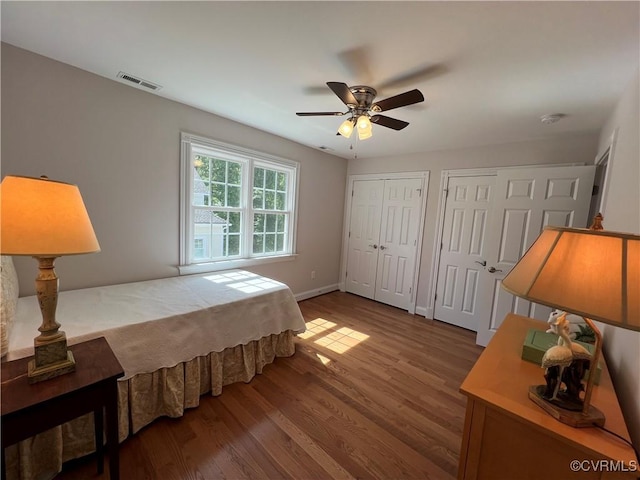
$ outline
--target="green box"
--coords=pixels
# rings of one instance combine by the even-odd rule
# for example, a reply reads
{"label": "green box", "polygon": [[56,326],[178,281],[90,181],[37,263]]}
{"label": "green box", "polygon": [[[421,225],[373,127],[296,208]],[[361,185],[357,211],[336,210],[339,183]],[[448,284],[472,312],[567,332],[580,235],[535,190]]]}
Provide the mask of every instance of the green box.
{"label": "green box", "polygon": [[[522,359],[536,364],[541,365],[543,356],[547,349],[558,344],[558,335],[535,329],[529,329],[524,342],[522,350]],[[593,355],[595,345],[577,341],[573,342],[584,346]],[[601,372],[601,366],[599,362],[595,380],[595,384],[599,383]],[[588,378],[588,372],[585,376],[586,381]]]}

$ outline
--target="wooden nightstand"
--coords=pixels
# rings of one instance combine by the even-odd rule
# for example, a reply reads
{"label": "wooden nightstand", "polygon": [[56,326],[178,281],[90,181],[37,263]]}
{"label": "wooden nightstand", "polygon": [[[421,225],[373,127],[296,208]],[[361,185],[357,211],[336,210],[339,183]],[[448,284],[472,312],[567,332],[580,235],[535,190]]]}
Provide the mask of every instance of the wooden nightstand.
{"label": "wooden nightstand", "polygon": [[93,411],[95,419],[95,429],[98,463],[98,473],[102,473],[104,468],[103,423],[103,408],[106,413],[107,445],[109,452],[109,470],[111,480],[119,479],[118,406],[117,379],[125,374],[104,337],[71,346],[76,363],[76,371],[35,384],[29,384],[26,375],[28,362],[32,357],[1,363],[1,416],[2,478],[6,475],[4,457],[5,447],[83,415]]}
{"label": "wooden nightstand", "polygon": [[[635,454],[629,445],[598,428],[573,428],[554,419],[528,398],[529,385],[544,384],[544,370],[539,366],[521,359],[523,342],[530,328],[546,329],[546,323],[509,313],[463,383],[460,389],[468,398],[458,476],[459,480],[513,480],[559,480],[624,479],[637,478],[638,472],[629,472],[634,468]],[[606,419],[605,427],[626,439],[630,438],[604,361],[600,384],[593,389],[592,404],[604,412]],[[611,461],[627,472],[607,472],[586,462]],[[584,468],[573,472],[570,464],[571,460],[584,461]]]}

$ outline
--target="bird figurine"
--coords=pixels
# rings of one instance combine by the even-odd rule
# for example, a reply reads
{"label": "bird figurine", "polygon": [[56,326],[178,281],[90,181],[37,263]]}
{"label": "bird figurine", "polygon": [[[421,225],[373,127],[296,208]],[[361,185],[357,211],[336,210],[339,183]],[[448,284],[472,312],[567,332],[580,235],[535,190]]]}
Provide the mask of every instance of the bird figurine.
{"label": "bird figurine", "polygon": [[547,382],[547,388],[543,396],[549,400],[555,400],[557,397],[565,368],[571,365],[573,361],[573,352],[569,346],[559,342],[558,344],[551,347],[546,351],[542,358],[541,365],[545,369],[545,378]]}
{"label": "bird figurine", "polygon": [[582,380],[585,370],[589,368],[591,355],[587,349],[581,345],[573,342],[570,337],[570,323],[567,318],[567,314],[563,313],[550,322],[550,331],[559,335],[558,344],[548,349],[542,359],[541,366],[546,369],[545,376],[548,385],[543,396],[549,400],[557,400],[560,389],[561,383],[565,383],[568,400],[580,403],[579,393],[583,390]]}

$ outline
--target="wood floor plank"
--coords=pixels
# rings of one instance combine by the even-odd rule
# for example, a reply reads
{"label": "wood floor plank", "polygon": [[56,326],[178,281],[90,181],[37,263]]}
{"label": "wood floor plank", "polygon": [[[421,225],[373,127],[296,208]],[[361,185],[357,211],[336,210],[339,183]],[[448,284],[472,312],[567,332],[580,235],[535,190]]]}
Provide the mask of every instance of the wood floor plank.
{"label": "wood floor plank", "polygon": [[[248,384],[241,383],[227,386],[220,397],[202,396],[199,407],[188,411],[180,419],[160,419],[125,441],[120,448],[121,478],[126,479],[327,479],[380,478],[453,480],[456,475],[466,401],[457,390],[483,349],[475,344],[475,333],[453,326],[409,314],[405,311],[346,293],[334,292],[299,303],[309,330],[296,339],[296,354],[289,358],[278,359]],[[108,472],[101,476],[96,475],[92,458],[67,463],[59,479],[108,478]]]}

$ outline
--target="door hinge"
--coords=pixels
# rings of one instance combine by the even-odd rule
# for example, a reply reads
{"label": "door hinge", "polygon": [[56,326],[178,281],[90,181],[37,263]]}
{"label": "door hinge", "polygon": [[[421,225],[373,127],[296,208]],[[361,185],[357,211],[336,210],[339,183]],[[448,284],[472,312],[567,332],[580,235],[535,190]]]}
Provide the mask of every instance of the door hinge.
{"label": "door hinge", "polygon": [[444,189],[445,197],[448,197],[449,189]]}
{"label": "door hinge", "polygon": [[409,294],[413,293],[412,292],[412,287],[410,287],[409,290]]}
{"label": "door hinge", "polygon": [[598,195],[599,191],[599,186],[597,185],[593,185],[592,190],[592,196]]}
{"label": "door hinge", "polygon": [[419,189],[415,189],[418,191],[419,195],[420,198],[422,194],[422,188],[417,188]]}
{"label": "door hinge", "polygon": [[354,189],[352,189],[352,198],[354,195]]}
{"label": "door hinge", "polygon": [[348,233],[348,238],[350,238],[351,234],[350,230]]}
{"label": "door hinge", "polygon": [[434,297],[434,301],[437,300],[438,294],[436,293]]}

